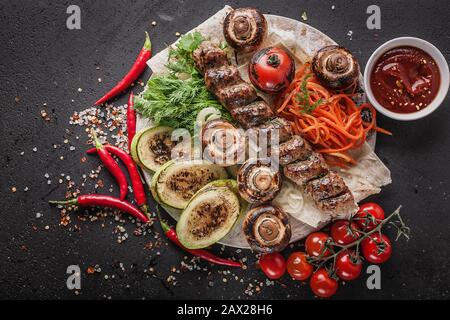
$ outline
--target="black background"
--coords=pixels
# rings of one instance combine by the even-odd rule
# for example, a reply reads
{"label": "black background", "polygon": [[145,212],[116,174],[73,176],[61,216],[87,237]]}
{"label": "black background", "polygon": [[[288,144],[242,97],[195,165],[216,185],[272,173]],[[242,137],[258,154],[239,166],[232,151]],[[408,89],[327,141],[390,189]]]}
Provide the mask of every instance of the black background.
{"label": "black background", "polygon": [[[249,298],[243,293],[249,281],[266,279],[250,262],[248,270],[235,272],[246,279],[244,284],[231,280],[224,284],[216,266],[210,268],[215,286],[208,286],[207,272],[195,271],[177,275],[177,286],[162,285],[172,266],[177,266],[185,253],[171,245],[160,249],[161,255],[142,249],[146,239],[132,236],[120,246],[112,233],[114,224],[81,223],[81,232],[71,233],[59,225],[58,210],[47,206],[46,199],[63,197],[65,188],[61,187],[48,194],[58,183],[47,186],[46,171],[54,176],[62,172],[76,177],[99,164],[94,158],[81,165],[79,160],[85,147],[82,127],[74,129],[83,138],[70,141],[77,149],[71,153],[67,147],[53,151],[52,144],[63,142],[70,115],[76,110],[86,109],[127,71],[142,44],[144,31],[149,30],[155,53],[176,40],[175,33],[190,30],[228,3],[233,7],[253,5],[265,12],[299,19],[304,10],[308,15],[307,22],[354,52],[363,67],[372,52],[385,41],[398,36],[416,36],[433,42],[449,60],[450,54],[449,17],[450,7],[447,1],[189,1],[4,1],[0,2],[0,84],[1,118],[0,281],[0,298],[40,299],[121,298],[147,299],[178,298]],[[412,240],[395,243],[393,257],[382,267],[382,289],[369,291],[364,284],[367,276],[339,288],[336,299],[448,299],[448,286],[450,279],[448,250],[449,232],[449,160],[450,138],[448,131],[450,113],[448,96],[442,107],[426,119],[402,123],[379,116],[379,125],[393,131],[394,137],[378,136],[377,153],[392,171],[393,183],[372,199],[380,203],[389,213],[402,203],[405,218],[412,230]],[[313,298],[307,285],[292,281],[286,276],[272,287],[263,287],[261,293],[253,298],[288,299]],[[66,288],[66,267],[76,263],[83,269],[81,295],[76,295]],[[373,31],[366,28],[366,7],[371,4],[379,4],[382,15],[382,29]],[[66,9],[71,3],[81,7],[81,30],[67,30],[66,25]],[[144,277],[143,271],[152,260],[161,279]],[[100,274],[87,276],[84,271],[88,266],[96,264],[103,268]],[[45,103],[53,121],[49,123],[43,121],[39,114]],[[116,261],[124,263],[125,272],[117,271]],[[225,249],[224,255],[236,255],[235,250]],[[105,274],[116,274],[115,279],[104,279]],[[102,177],[111,184],[109,175],[102,173]],[[17,187],[17,193],[10,192],[12,185]],[[44,215],[40,220],[36,218],[37,211]],[[143,76],[144,81],[151,74],[148,70]],[[352,41],[346,33],[353,30]],[[130,235],[134,227],[127,225]]]}

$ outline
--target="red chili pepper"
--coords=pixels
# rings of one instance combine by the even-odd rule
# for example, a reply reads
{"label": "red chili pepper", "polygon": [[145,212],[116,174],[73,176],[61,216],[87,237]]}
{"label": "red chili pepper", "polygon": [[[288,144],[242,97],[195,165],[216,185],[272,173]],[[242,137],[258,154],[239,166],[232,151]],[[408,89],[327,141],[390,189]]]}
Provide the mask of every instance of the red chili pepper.
{"label": "red chili pepper", "polygon": [[151,42],[147,32],[146,33],[146,39],[144,45],[139,54],[133,65],[125,77],[113,88],[101,98],[95,102],[95,105],[100,105],[104,103],[113,98],[128,88],[142,73],[145,69],[147,60],[149,60],[152,55]]}
{"label": "red chili pepper", "polygon": [[[143,212],[148,216],[148,211],[146,194],[139,172],[137,167],[131,156],[121,149],[113,145],[105,144],[104,147],[107,151],[117,156],[125,165],[127,167],[133,189],[136,202]],[[89,154],[93,154],[97,152],[97,148],[92,148],[86,151]]]}
{"label": "red chili pepper", "polygon": [[128,100],[127,115],[127,122],[126,120],[127,125],[128,139],[128,144],[129,150],[131,153],[131,144],[136,132],[136,113],[134,107],[134,97],[133,92],[131,92]]}
{"label": "red chili pepper", "polygon": [[183,246],[179,240],[176,233],[175,229],[171,227],[159,217],[159,219],[162,229],[165,234],[171,241],[184,250],[195,256],[214,264],[233,267],[242,267],[241,263],[231,260],[219,257],[208,251],[203,249],[189,249]]}
{"label": "red chili pepper", "polygon": [[146,223],[151,220],[130,203],[111,196],[98,194],[87,194],[85,195],[81,195],[76,198],[63,201],[49,201],[49,203],[53,204],[68,205],[66,204],[74,205],[78,205],[84,207],[92,206],[107,207],[121,210],[122,211],[128,213],[142,222]]}
{"label": "red chili pepper", "polygon": [[120,194],[120,200],[124,200],[127,194],[128,190],[128,185],[127,180],[125,175],[117,163],[104,146],[100,143],[94,130],[92,130],[92,134],[93,138],[97,151],[97,153],[107,169],[113,175],[117,182],[119,186]]}

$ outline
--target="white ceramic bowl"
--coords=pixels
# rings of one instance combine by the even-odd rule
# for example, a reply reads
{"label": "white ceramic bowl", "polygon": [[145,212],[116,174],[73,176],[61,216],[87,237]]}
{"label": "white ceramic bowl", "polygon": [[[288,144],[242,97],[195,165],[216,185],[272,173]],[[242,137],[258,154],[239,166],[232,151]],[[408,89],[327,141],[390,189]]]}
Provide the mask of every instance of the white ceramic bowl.
{"label": "white ceramic bowl", "polygon": [[[420,119],[430,114],[438,108],[445,98],[449,89],[449,85],[450,78],[448,65],[442,53],[432,44],[422,39],[411,37],[401,37],[390,40],[379,47],[370,57],[366,65],[364,75],[364,83],[367,97],[376,110],[386,116],[395,119],[405,121]],[[440,87],[437,95],[431,103],[425,108],[419,111],[405,114],[392,112],[381,105],[374,97],[370,84],[370,78],[373,68],[380,57],[386,52],[391,49],[400,46],[411,46],[421,49],[429,54],[435,61],[440,71]]]}

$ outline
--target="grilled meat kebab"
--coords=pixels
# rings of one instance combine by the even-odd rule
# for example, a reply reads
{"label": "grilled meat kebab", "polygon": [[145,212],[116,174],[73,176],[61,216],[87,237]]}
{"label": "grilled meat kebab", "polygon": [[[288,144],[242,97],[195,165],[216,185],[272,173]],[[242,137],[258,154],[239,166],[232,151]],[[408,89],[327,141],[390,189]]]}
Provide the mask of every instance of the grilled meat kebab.
{"label": "grilled meat kebab", "polygon": [[[255,128],[259,130],[278,130],[281,144],[279,150],[280,163],[284,168],[284,175],[298,185],[302,186],[311,197],[319,209],[332,215],[356,211],[357,207],[352,194],[341,177],[336,173],[331,171],[321,155],[313,151],[309,143],[300,136],[293,134],[292,129],[288,121],[276,116],[268,104],[258,96],[253,86],[243,80],[236,67],[231,64],[225,52],[212,42],[206,40],[194,51],[193,56],[197,69],[204,74],[206,86],[230,112],[233,118],[245,128]],[[263,199],[268,202],[273,199]]]}

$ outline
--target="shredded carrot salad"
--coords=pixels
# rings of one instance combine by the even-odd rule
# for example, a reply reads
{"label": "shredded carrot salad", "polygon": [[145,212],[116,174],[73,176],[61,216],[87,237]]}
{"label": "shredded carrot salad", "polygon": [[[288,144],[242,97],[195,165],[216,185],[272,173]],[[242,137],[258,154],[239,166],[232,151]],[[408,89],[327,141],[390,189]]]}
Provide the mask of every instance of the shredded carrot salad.
{"label": "shredded carrot salad", "polygon": [[[389,131],[376,127],[376,110],[368,103],[357,106],[352,99],[353,94],[339,93],[333,92],[321,85],[310,68],[310,64],[305,64],[296,74],[294,79],[290,86],[279,100],[277,110],[279,114],[290,121],[295,133],[301,135],[314,145],[316,150],[324,155],[330,165],[346,166],[357,162],[348,154],[349,150],[358,148],[366,141],[367,133],[372,130],[391,135]],[[363,121],[362,111],[367,108],[371,113],[370,122]]]}

